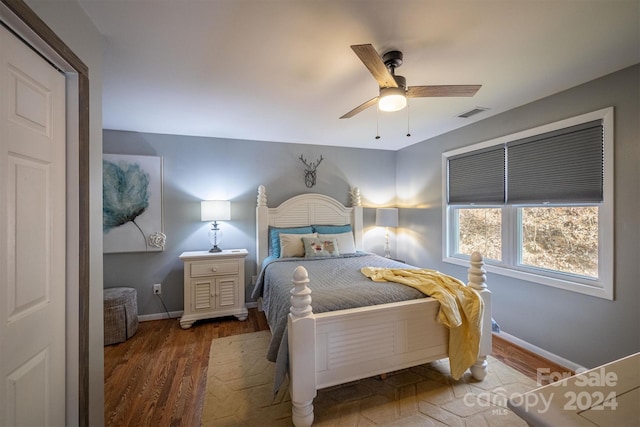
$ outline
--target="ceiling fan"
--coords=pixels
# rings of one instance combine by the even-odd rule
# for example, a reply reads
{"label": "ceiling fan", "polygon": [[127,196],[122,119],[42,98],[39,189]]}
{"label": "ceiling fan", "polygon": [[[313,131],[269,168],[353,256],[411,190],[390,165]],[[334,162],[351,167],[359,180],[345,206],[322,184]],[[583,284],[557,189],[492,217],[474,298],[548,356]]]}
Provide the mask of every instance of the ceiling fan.
{"label": "ceiling fan", "polygon": [[350,118],[377,103],[381,111],[397,111],[402,109],[406,106],[407,98],[434,97],[471,97],[480,89],[481,85],[453,85],[407,86],[405,77],[395,74],[395,69],[403,64],[403,56],[402,52],[395,50],[387,52],[381,57],[371,44],[364,44],[360,45],[351,45],[352,49],[364,64],[376,80],[380,88],[379,95],[367,101],[343,115],[339,119]]}

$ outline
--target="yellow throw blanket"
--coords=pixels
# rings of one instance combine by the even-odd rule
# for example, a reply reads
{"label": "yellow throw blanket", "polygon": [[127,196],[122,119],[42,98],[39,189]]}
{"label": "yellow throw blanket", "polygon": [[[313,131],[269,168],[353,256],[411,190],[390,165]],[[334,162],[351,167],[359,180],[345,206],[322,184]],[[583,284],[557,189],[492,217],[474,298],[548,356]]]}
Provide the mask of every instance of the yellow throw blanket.
{"label": "yellow throw blanket", "polygon": [[461,378],[465,371],[477,360],[479,349],[483,311],[483,300],[477,292],[457,279],[434,270],[426,269],[412,269],[363,267],[360,272],[374,281],[383,282],[394,282],[410,286],[435,299],[440,303],[440,309],[438,315],[438,321],[449,328],[449,355],[451,374],[455,380]]}

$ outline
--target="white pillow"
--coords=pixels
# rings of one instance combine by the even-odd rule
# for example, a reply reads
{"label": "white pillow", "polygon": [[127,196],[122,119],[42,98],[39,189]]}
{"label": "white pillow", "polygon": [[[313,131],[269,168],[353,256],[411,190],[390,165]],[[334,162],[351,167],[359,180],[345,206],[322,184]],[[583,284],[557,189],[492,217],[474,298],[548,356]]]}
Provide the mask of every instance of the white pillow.
{"label": "white pillow", "polygon": [[325,240],[329,240],[334,239],[337,241],[338,247],[340,254],[351,254],[356,252],[355,244],[354,239],[353,233],[349,232],[334,234],[318,234],[318,238]]}
{"label": "white pillow", "polygon": [[295,257],[304,257],[305,253],[302,237],[310,238],[317,237],[317,233],[303,234],[285,234],[281,233],[279,236],[280,242],[280,258]]}
{"label": "white pillow", "polygon": [[308,238],[302,238],[305,249],[305,258],[320,257],[336,257],[340,255],[338,245],[336,239],[332,239]]}

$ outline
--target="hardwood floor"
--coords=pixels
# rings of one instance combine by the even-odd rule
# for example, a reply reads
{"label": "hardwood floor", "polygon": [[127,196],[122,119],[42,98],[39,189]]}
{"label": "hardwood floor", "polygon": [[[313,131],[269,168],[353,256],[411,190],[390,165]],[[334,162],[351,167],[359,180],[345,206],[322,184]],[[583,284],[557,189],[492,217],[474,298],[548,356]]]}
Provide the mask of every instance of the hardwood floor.
{"label": "hardwood floor", "polygon": [[206,375],[211,339],[238,334],[269,330],[264,314],[250,308],[248,320],[241,322],[232,317],[199,322],[191,329],[181,330],[178,319],[172,319],[141,322],[135,335],[126,342],[104,348],[105,380],[105,426],[200,426],[206,383]]}
{"label": "hardwood floor", "polygon": [[[547,385],[550,381],[544,380],[552,373],[566,373],[573,375],[573,371],[538,355],[528,350],[515,345],[504,339],[498,334],[493,334],[492,345],[492,356],[518,371],[537,381],[542,385]],[[549,370],[543,371],[543,375],[538,378],[538,369]]]}
{"label": "hardwood floor", "polygon": [[[249,318],[242,323],[233,317],[201,321],[188,330],[181,330],[178,319],[172,319],[141,322],[135,335],[125,343],[104,347],[105,379],[105,426],[200,426],[204,402],[209,351],[212,339],[238,334],[269,330],[264,314],[256,309],[249,309]],[[509,343],[494,334],[493,356],[535,380],[538,368],[549,368],[551,372],[560,372],[568,370]]]}

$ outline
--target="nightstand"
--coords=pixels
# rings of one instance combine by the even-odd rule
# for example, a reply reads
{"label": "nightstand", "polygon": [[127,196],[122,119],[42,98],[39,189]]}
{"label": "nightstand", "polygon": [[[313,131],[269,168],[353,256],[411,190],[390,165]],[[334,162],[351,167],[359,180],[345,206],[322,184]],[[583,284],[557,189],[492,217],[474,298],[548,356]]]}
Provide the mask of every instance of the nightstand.
{"label": "nightstand", "polygon": [[215,253],[200,251],[183,252],[179,258],[184,262],[184,313],[180,320],[180,324],[183,329],[190,328],[196,320],[235,315],[241,322],[247,319],[248,313],[245,303],[245,283],[244,260],[248,253],[246,249],[233,249]]}

